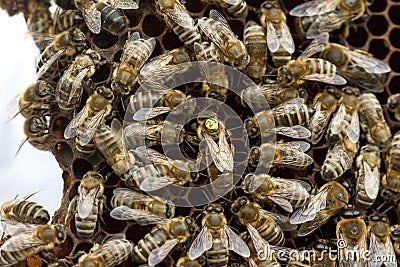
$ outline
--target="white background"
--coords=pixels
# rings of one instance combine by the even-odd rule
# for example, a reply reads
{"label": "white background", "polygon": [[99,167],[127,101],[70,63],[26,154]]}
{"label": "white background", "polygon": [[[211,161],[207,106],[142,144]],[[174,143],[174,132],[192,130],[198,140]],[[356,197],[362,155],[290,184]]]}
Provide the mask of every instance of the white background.
{"label": "white background", "polygon": [[37,202],[48,208],[51,215],[59,208],[62,194],[62,188],[63,184],[61,176],[61,170],[51,152],[40,151],[34,148],[27,142],[22,148],[15,158],[16,151],[20,143],[24,138],[23,127],[24,118],[20,115],[7,124],[5,123],[7,119],[7,105],[13,97],[23,91],[26,87],[35,82],[35,64],[39,51],[27,33],[26,23],[21,13],[10,18],[5,11],[0,10],[0,34],[1,38],[0,47],[0,205],[4,202],[13,198],[17,195],[21,197],[40,191],[30,199]]}

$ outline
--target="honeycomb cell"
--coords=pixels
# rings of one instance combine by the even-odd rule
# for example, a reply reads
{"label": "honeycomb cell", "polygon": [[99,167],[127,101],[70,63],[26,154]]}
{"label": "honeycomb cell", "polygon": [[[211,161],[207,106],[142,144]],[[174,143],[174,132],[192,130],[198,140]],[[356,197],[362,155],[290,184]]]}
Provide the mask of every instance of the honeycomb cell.
{"label": "honeycomb cell", "polygon": [[371,41],[369,48],[369,52],[373,54],[374,56],[375,57],[379,59],[384,59],[387,55],[389,53],[389,49],[387,44],[385,40],[381,39],[375,39]]}
{"label": "honeycomb cell", "polygon": [[251,20],[259,24],[260,24],[259,20],[259,16],[255,11],[249,10],[248,12],[247,21]]}
{"label": "honeycomb cell", "polygon": [[389,87],[392,93],[393,92],[399,92],[400,88],[400,76],[395,76],[393,77],[392,77],[389,83]]}
{"label": "honeycomb cell", "polygon": [[110,48],[114,46],[118,41],[118,37],[108,32],[103,30],[98,34],[90,34],[90,37],[94,45],[99,48],[102,49]]}
{"label": "honeycomb cell", "polygon": [[68,256],[72,249],[74,245],[74,243],[72,239],[69,235],[67,235],[66,239],[62,246],[60,246],[57,250],[57,257],[63,257]]}
{"label": "honeycomb cell", "polygon": [[71,165],[73,158],[73,153],[68,143],[64,142],[58,142],[55,146],[55,154],[56,160],[60,163],[63,168],[69,168]]}
{"label": "honeycomb cell", "polygon": [[64,133],[65,129],[67,126],[69,122],[68,118],[63,117],[59,117],[54,121],[53,128],[52,130],[54,135],[56,139],[64,139]]}
{"label": "honeycomb cell", "polygon": [[169,50],[171,50],[177,47],[183,46],[182,45],[182,43],[176,35],[171,31],[172,32],[168,32],[162,36],[162,42],[165,48]]}
{"label": "honeycomb cell", "polygon": [[385,0],[381,0],[379,1],[373,1],[372,5],[369,6],[368,9],[373,12],[381,12],[385,10],[387,6],[387,1]]}
{"label": "honeycomb cell", "polygon": [[389,37],[390,42],[394,47],[399,48],[400,48],[400,28],[395,28],[391,30]]}
{"label": "honeycomb cell", "polygon": [[110,76],[111,65],[108,63],[101,65],[99,69],[97,69],[95,73],[91,78],[93,82],[97,84],[97,83],[101,83],[106,81]]}
{"label": "honeycomb cell", "polygon": [[139,9],[133,10],[135,9],[131,9],[127,10],[124,10],[125,15],[127,16],[129,20],[129,24],[130,28],[133,28],[137,26],[140,22],[142,18],[143,12],[144,11]]}
{"label": "honeycomb cell", "polygon": [[89,251],[93,246],[93,244],[86,242],[82,242],[84,243],[79,243],[76,247],[75,251],[76,253],[80,251],[82,251],[89,252]]}
{"label": "honeycomb cell", "polygon": [[241,39],[243,35],[244,30],[244,26],[242,22],[237,20],[231,20],[229,23],[230,26],[233,32],[238,36],[239,36],[239,39]]}
{"label": "honeycomb cell", "polygon": [[122,233],[126,227],[126,222],[116,220],[110,217],[109,212],[105,211],[103,213],[102,219],[103,217],[103,221],[101,224],[102,229],[106,232],[110,234],[113,234]]}
{"label": "honeycomb cell", "polygon": [[204,5],[202,1],[187,1],[185,6],[189,12],[196,13],[202,12],[204,8]]}
{"label": "honeycomb cell", "polygon": [[400,52],[395,52],[390,56],[389,63],[393,71],[398,72],[400,72]]}
{"label": "honeycomb cell", "polygon": [[89,171],[92,171],[93,169],[93,168],[92,164],[87,161],[87,160],[79,158],[77,158],[73,163],[73,173],[76,178],[80,180],[81,179],[82,179],[85,174]]}
{"label": "honeycomb cell", "polygon": [[162,54],[164,50],[162,46],[158,40],[157,40],[155,48],[153,52],[152,57],[158,56],[158,55]]}
{"label": "honeycomb cell", "polygon": [[390,20],[395,24],[398,25],[400,25],[400,15],[399,17],[400,11],[400,6],[396,5],[392,5],[394,6],[391,6],[388,13],[389,15]]}
{"label": "honeycomb cell", "polygon": [[146,35],[153,37],[157,37],[161,35],[164,31],[165,29],[165,23],[158,17],[153,15],[149,15],[145,17],[143,21],[143,30]]}
{"label": "honeycomb cell", "polygon": [[360,27],[354,28],[356,27],[350,27],[349,37],[347,39],[348,43],[352,46],[356,47],[360,47],[364,46],[368,39],[368,34],[364,27]]}
{"label": "honeycomb cell", "polygon": [[369,30],[374,36],[378,36],[382,35],[386,33],[388,28],[388,23],[385,17],[383,16],[374,15],[372,16],[371,16],[367,23],[367,26]]}
{"label": "honeycomb cell", "polygon": [[71,174],[70,176],[69,172],[65,171],[63,171],[62,176],[64,183],[64,187],[67,187],[63,189],[65,190],[69,188],[69,187],[72,183],[71,178],[72,180]]}

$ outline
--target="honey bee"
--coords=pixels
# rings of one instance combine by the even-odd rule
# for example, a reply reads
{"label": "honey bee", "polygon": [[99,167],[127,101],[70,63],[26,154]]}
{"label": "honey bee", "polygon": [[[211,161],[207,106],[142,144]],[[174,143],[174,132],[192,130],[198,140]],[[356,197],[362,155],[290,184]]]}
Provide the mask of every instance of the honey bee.
{"label": "honey bee", "polygon": [[226,57],[228,62],[233,66],[242,69],[248,65],[250,58],[246,50],[245,46],[235,35],[230,28],[229,25],[225,19],[219,12],[215,10],[210,10],[210,18],[202,18],[198,19],[198,25],[203,33],[217,46]]}
{"label": "honey bee", "polygon": [[277,142],[274,146],[274,144],[265,143],[260,146],[259,147],[255,146],[251,148],[249,158],[249,162],[250,166],[257,167],[260,163],[262,167],[269,169],[271,165],[280,165],[288,168],[299,169],[303,169],[312,164],[314,159],[308,155],[304,152],[308,150],[310,146],[307,142],[300,141],[284,142]]}
{"label": "honey bee", "polygon": [[187,28],[191,28],[194,26],[194,22],[192,18],[189,14],[184,5],[178,0],[156,0],[156,9],[159,14],[166,20],[171,20],[182,27]]}
{"label": "honey bee", "polygon": [[309,202],[304,206],[293,212],[290,219],[290,224],[302,224],[298,231],[298,236],[305,236],[311,233],[324,224],[332,217],[335,215],[348,203],[349,195],[346,189],[342,185],[335,181],[330,181],[322,186],[315,195],[311,195]]}
{"label": "honey bee", "polygon": [[172,204],[157,198],[139,193],[139,192],[124,188],[118,188],[113,190],[113,196],[111,200],[111,205],[113,209],[110,214],[112,218],[119,220],[135,220],[140,224],[146,224],[149,216],[150,217],[153,215],[164,218],[173,218],[175,211],[175,206]]}
{"label": "honey bee", "polygon": [[153,38],[146,39],[140,38],[140,34],[134,31],[124,45],[123,51],[120,62],[116,64],[115,68],[112,75],[112,80],[111,87],[117,94],[122,95],[128,95],[132,91],[132,87],[136,84],[138,75],[140,70],[144,64],[148,59],[153,52],[157,41]]}
{"label": "honey bee", "polygon": [[202,256],[194,260],[190,260],[189,256],[187,255],[185,256],[183,256],[177,261],[175,266],[178,267],[200,267],[204,265],[205,265],[205,258]]}
{"label": "honey bee", "polygon": [[310,25],[306,33],[306,38],[311,39],[322,33],[328,33],[340,28],[342,25],[346,25],[345,37],[348,37],[348,27],[349,23],[359,18],[364,14],[366,5],[364,0],[349,1],[347,0],[316,0],[301,4],[292,9],[289,14],[296,17],[312,17],[310,22],[308,22]]}
{"label": "honey bee", "polygon": [[367,229],[365,221],[361,217],[362,214],[360,210],[347,208],[341,211],[341,220],[337,223],[336,228],[336,234],[339,244],[345,244],[338,246],[338,254],[339,266],[367,266],[366,260],[364,256],[367,250]]}
{"label": "honey bee", "polygon": [[353,161],[357,152],[359,147],[357,143],[351,142],[348,138],[344,138],[343,140],[336,144],[328,152],[321,168],[321,175],[323,179],[327,181],[334,180],[342,176],[344,172],[348,170],[352,167]]}
{"label": "honey bee", "polygon": [[204,2],[217,5],[219,7],[227,12],[230,16],[235,17],[235,18],[246,17],[248,13],[248,10],[247,5],[245,0],[203,0]]}
{"label": "honey bee", "polygon": [[249,267],[281,267],[280,263],[277,260],[274,252],[275,252],[274,248],[281,248],[281,247],[269,245],[270,251],[268,258],[262,260],[258,257],[257,252],[250,235],[245,232],[240,235],[243,240],[245,241],[249,248],[251,254],[249,258],[247,259]]}
{"label": "honey bee", "polygon": [[380,60],[375,58],[363,51],[359,50],[352,50],[344,46],[334,43],[329,43],[320,54],[321,58],[329,61],[338,67],[340,75],[347,79],[349,83],[366,90],[374,92],[383,92],[384,83],[380,80],[382,75],[391,71],[391,68],[386,64]]}
{"label": "honey bee", "polygon": [[56,92],[56,99],[59,107],[62,112],[68,113],[74,110],[79,103],[83,90],[83,85],[85,80],[91,77],[95,74],[97,66],[104,63],[104,61],[101,61],[101,57],[99,53],[92,49],[88,49],[81,54],[77,56],[73,62],[63,74],[57,85]]}
{"label": "honey bee", "polygon": [[152,229],[150,233],[146,234],[144,238],[137,243],[133,250],[132,258],[135,263],[141,263],[148,262],[148,265],[154,266],[162,262],[167,255],[172,251],[175,246],[186,242],[195,234],[197,227],[195,220],[189,217],[178,217],[180,218],[164,219],[160,219],[156,222],[160,224]]}
{"label": "honey bee", "polygon": [[359,111],[360,121],[361,127],[366,134],[366,138],[368,142],[372,144],[381,145],[386,142],[390,139],[391,135],[390,129],[385,120],[381,106],[378,100],[374,94],[370,93],[363,93],[359,98],[359,106],[358,113]]}
{"label": "honey bee", "polygon": [[323,91],[317,94],[314,99],[314,106],[315,112],[314,116],[310,120],[308,126],[311,132],[311,140],[312,144],[318,143],[321,139],[326,129],[332,115],[339,105],[342,95],[340,90],[334,87],[328,87]]}
{"label": "honey bee", "polygon": [[290,60],[285,66],[279,67],[277,80],[281,85],[288,86],[298,84],[302,84],[305,80],[322,82],[337,85],[342,85],[346,83],[346,80],[338,74],[337,67],[328,61],[318,58],[308,58],[322,50],[328,42],[329,36],[327,33],[323,33],[314,39],[300,56],[295,60]]}
{"label": "honey bee", "polygon": [[192,243],[188,252],[189,258],[192,260],[199,258],[204,252],[208,264],[210,267],[223,266],[227,266],[229,259],[229,250],[231,250],[243,257],[250,257],[250,251],[247,245],[230,227],[227,223],[227,220],[224,214],[224,210],[220,204],[209,204],[204,209],[204,216],[202,220],[202,229],[199,234]]}
{"label": "honey bee", "polygon": [[251,173],[245,176],[242,184],[242,188],[246,194],[250,194],[260,201],[264,201],[269,200],[278,205],[288,212],[293,212],[293,207],[299,207],[304,206],[310,197],[309,192],[311,190],[311,186],[307,182],[299,180],[278,178],[272,177],[267,174],[256,175]]}
{"label": "honey bee", "polygon": [[20,114],[26,119],[41,112],[45,112],[50,110],[50,104],[54,102],[54,96],[55,90],[53,86],[47,82],[39,79],[36,83],[29,86],[20,94],[14,97],[10,102],[7,108],[8,108],[9,115],[8,122],[14,118],[19,114]]}
{"label": "honey bee", "polygon": [[383,262],[385,266],[392,267],[398,266],[397,263],[396,255],[391,238],[390,239],[391,229],[387,215],[374,214],[368,217],[368,232],[370,241],[369,250],[371,253],[370,258],[372,264],[369,264],[369,266],[381,266]]}
{"label": "honey bee", "polygon": [[286,17],[280,6],[278,1],[274,0],[269,0],[261,4],[261,12],[262,14],[260,18],[261,23],[267,31],[267,44],[268,48],[272,54],[272,59],[276,67],[280,67],[288,63],[291,59],[291,55],[295,50],[295,45],[292,36],[288,27],[286,23]]}
{"label": "honey bee", "polygon": [[1,219],[5,221],[13,221],[25,223],[38,224],[46,224],[50,220],[50,216],[47,210],[41,205],[35,202],[27,200],[34,194],[26,196],[22,199],[14,199],[6,202],[2,205],[0,209],[1,215]]}
{"label": "honey bee", "polygon": [[357,170],[356,203],[358,207],[365,209],[371,206],[374,202],[377,196],[379,191],[380,179],[380,174],[379,170],[381,162],[381,156],[380,151],[378,147],[373,145],[364,145],[360,150],[360,154],[357,158],[356,163]]}
{"label": "honey bee", "polygon": [[360,102],[359,99],[360,93],[358,88],[346,86],[347,87],[342,88],[342,100],[338,110],[332,119],[327,132],[327,140],[332,143],[335,143],[344,139],[347,138],[353,143],[355,144],[358,142],[360,135],[360,127],[359,116],[358,111]]}
{"label": "honey bee", "polygon": [[104,86],[99,86],[96,90],[88,99],[84,107],[71,121],[67,126],[64,133],[64,138],[69,139],[76,136],[76,146],[78,151],[84,154],[91,154],[94,150],[96,146],[89,144],[92,139],[95,135],[99,126],[104,123],[105,118],[109,115],[112,109],[112,104],[114,97],[112,90]]}
{"label": "honey bee", "polygon": [[[304,104],[304,99],[300,98],[295,98],[266,111],[261,111],[255,114],[254,117],[246,119],[244,124],[250,138],[269,135],[271,131],[271,126],[275,126],[273,132],[294,138],[306,138],[311,136],[310,131],[301,125],[307,123],[313,115],[315,111],[311,108]],[[267,130],[267,132],[261,132],[260,126]]]}
{"label": "honey bee", "polygon": [[262,27],[253,21],[248,21],[245,26],[244,33],[244,38],[243,38],[246,49],[248,52],[250,59],[249,63],[243,71],[251,78],[257,81],[261,81],[267,69],[267,42],[266,33],[263,27]]}
{"label": "honey bee", "polygon": [[46,114],[41,114],[39,115],[34,115],[26,119],[23,126],[24,133],[27,138],[23,139],[18,148],[16,154],[18,154],[20,150],[27,140],[31,145],[37,149],[45,151],[50,149],[49,143],[48,145],[50,131],[49,133],[50,117]]}
{"label": "honey bee", "polygon": [[93,171],[89,171],[84,175],[78,188],[78,193],[72,200],[69,207],[69,214],[74,214],[76,229],[77,236],[81,239],[87,239],[93,236],[97,224],[98,216],[102,214],[103,210],[103,203],[105,202],[104,189],[104,184],[105,180],[103,176],[97,172]]}
{"label": "honey bee", "polygon": [[28,29],[32,36],[38,48],[42,50],[42,45],[41,38],[37,38],[37,36],[42,35],[50,35],[54,34],[54,29],[53,24],[54,24],[51,13],[49,9],[50,5],[50,1],[29,1],[29,14],[27,22]]}
{"label": "honey bee", "polygon": [[50,44],[45,48],[40,57],[37,63],[37,79],[41,78],[46,79],[53,75],[57,72],[57,67],[54,63],[58,60],[61,60],[62,56],[72,57],[82,50],[86,44],[86,36],[82,31],[74,27],[62,32],[58,34]]}
{"label": "honey bee", "polygon": [[96,146],[106,159],[111,166],[115,173],[124,180],[129,176],[129,167],[128,162],[123,145],[122,138],[122,127],[118,120],[114,119],[111,124],[111,128],[105,124],[102,124],[98,127],[94,137],[94,141]]}
{"label": "honey bee", "polygon": [[[305,259],[306,263],[302,262],[298,262],[294,263],[290,262],[288,263],[287,267],[298,267],[313,266],[336,267],[336,256],[330,251],[335,251],[335,248],[333,248],[329,241],[320,239],[312,244],[312,251],[307,250],[305,255]],[[297,253],[293,255],[298,255]]]}
{"label": "honey bee", "polygon": [[84,21],[83,17],[80,11],[75,9],[71,10],[70,9],[66,10],[62,10],[58,8],[54,16],[55,31],[58,32],[62,32],[67,30],[72,27],[75,27],[81,25]]}
{"label": "honey bee", "polygon": [[108,1],[110,5],[106,4],[102,1],[82,0],[74,0],[74,5],[82,14],[86,24],[90,31],[95,34],[99,34],[101,30],[102,26],[104,26],[112,32],[119,33],[115,30],[124,29],[128,26],[128,22],[126,16],[120,11],[116,8],[125,9],[137,9],[139,6],[135,1],[131,0],[128,1],[124,0],[112,0]]}
{"label": "honey bee", "polygon": [[127,260],[130,256],[132,252],[134,246],[131,241],[126,239],[124,235],[120,234],[117,234],[108,239],[106,242],[100,245],[96,244],[90,249],[89,253],[85,253],[80,257],[76,266],[80,267],[93,266],[102,266],[107,267],[116,266],[121,264]]}
{"label": "honey bee", "polygon": [[385,159],[385,163],[387,171],[386,175],[383,177],[382,182],[384,188],[391,191],[395,193],[400,193],[400,168],[398,165],[397,160],[400,156],[400,132],[397,132],[393,137],[392,141],[388,145],[389,147]]}
{"label": "honey bee", "polygon": [[125,182],[128,187],[136,188],[138,185],[142,191],[148,192],[160,189],[170,184],[174,184],[180,186],[182,186],[192,181],[197,179],[197,165],[190,162],[179,160],[173,160],[158,152],[152,149],[144,147],[139,147],[135,150],[137,154],[145,160],[147,156],[153,163],[139,168],[131,173],[131,176]]}
{"label": "honey bee", "polygon": [[3,243],[0,249],[0,263],[2,266],[15,264],[26,259],[28,257],[38,253],[44,250],[51,250],[56,246],[62,244],[65,240],[67,235],[65,227],[59,224],[51,225],[45,224],[41,225],[17,223],[7,222],[7,229],[12,237]]}
{"label": "honey bee", "polygon": [[390,111],[394,113],[394,118],[395,116],[396,120],[400,121],[400,94],[394,94],[390,96],[387,101],[387,105]]}

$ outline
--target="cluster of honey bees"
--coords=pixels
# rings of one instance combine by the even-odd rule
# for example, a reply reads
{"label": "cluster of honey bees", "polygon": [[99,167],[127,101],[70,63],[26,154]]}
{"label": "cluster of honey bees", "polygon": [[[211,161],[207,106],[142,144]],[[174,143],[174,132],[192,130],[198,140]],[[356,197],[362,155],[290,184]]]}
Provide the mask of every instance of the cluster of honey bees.
{"label": "cluster of honey bees", "polygon": [[[237,266],[263,267],[292,266],[398,266],[400,251],[399,201],[400,197],[400,131],[385,121],[400,121],[400,94],[387,95],[384,90],[391,67],[370,53],[350,47],[346,41],[355,23],[368,19],[371,2],[364,0],[314,0],[296,4],[274,0],[140,0],[56,0],[56,12],[50,12],[50,2],[46,0],[0,0],[0,6],[11,16],[23,12],[30,34],[41,52],[37,62],[37,81],[11,101],[10,119],[20,114],[25,118],[24,130],[27,142],[38,149],[52,152],[63,170],[64,188],[62,205],[52,219],[44,207],[26,197],[9,201],[0,206],[3,234],[0,244],[0,266],[178,266]],[[178,86],[178,75],[189,76],[187,63],[202,62],[200,71],[206,79]],[[222,116],[222,104],[236,112],[241,124],[232,126],[231,119]],[[247,153],[241,153],[235,140],[238,130],[246,136]],[[249,77],[251,84],[235,80],[227,66]],[[193,117],[187,121],[167,119],[172,112],[183,118]],[[211,185],[198,196],[195,189]],[[207,108],[200,107],[201,98],[209,102]],[[238,84],[241,92],[235,93],[230,89]],[[242,165],[243,173],[238,174],[238,165]],[[178,151],[184,157],[174,158]]]}

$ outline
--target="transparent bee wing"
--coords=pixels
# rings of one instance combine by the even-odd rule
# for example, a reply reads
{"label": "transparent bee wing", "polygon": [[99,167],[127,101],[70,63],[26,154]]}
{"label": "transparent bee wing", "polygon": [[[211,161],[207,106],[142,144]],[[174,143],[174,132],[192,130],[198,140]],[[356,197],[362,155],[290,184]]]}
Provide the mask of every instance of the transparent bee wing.
{"label": "transparent bee wing", "polygon": [[27,249],[36,247],[37,246],[45,245],[46,243],[47,242],[43,241],[36,236],[32,231],[32,233],[26,232],[22,232],[24,233],[18,234],[13,236],[9,239],[1,246],[1,250],[3,251],[10,252],[14,252]]}
{"label": "transparent bee wing", "polygon": [[114,196],[120,199],[130,199],[134,202],[133,203],[137,202],[148,201],[152,201],[155,199],[152,197],[127,188],[117,188],[113,190],[113,192]]}
{"label": "transparent bee wing", "polygon": [[81,146],[82,145],[83,146],[87,144],[91,141],[95,134],[99,125],[103,122],[104,117],[106,113],[106,111],[104,110],[100,110],[96,115],[91,118],[87,126],[83,132],[79,134]]}
{"label": "transparent bee wing", "polygon": [[296,229],[297,227],[296,225],[291,223],[289,217],[285,216],[281,214],[276,213],[264,210],[265,209],[260,209],[260,212],[263,217],[268,217],[274,220],[283,231],[292,231]]}
{"label": "transparent bee wing", "polygon": [[81,95],[82,91],[82,84],[83,80],[87,77],[87,73],[91,70],[88,68],[86,68],[78,73],[78,74],[75,78],[72,84],[71,90],[69,94],[68,103],[69,104],[70,104],[72,100],[79,91],[79,96]]}
{"label": "transparent bee wing", "polygon": [[109,0],[109,2],[113,7],[121,9],[138,9],[139,7],[139,5],[136,1],[132,0]]}
{"label": "transparent bee wing", "polygon": [[7,109],[7,118],[6,122],[8,123],[13,119],[21,112],[19,103],[21,98],[21,94],[17,94],[19,95],[14,96],[9,102],[6,109]]}
{"label": "transparent bee wing", "polygon": [[100,11],[97,10],[95,2],[91,1],[81,0],[77,0],[79,1],[74,1],[76,7],[80,10],[89,29],[89,30],[95,34],[99,34],[101,30],[101,15]]}
{"label": "transparent bee wing", "polygon": [[337,134],[342,130],[340,130],[346,115],[345,105],[342,103],[339,108],[334,117],[332,118],[330,126],[330,130],[333,134]]}
{"label": "transparent bee wing", "polygon": [[304,79],[306,80],[322,82],[335,85],[343,85],[347,83],[347,81],[341,76],[337,74],[331,74],[333,73],[327,74],[323,74],[313,73],[315,74],[310,74],[305,76]]}
{"label": "transparent bee wing", "polygon": [[286,126],[281,127],[277,127],[274,131],[279,134],[284,135],[289,137],[294,138],[302,139],[307,138],[311,136],[311,132],[308,129],[304,127],[299,125],[294,125],[296,126],[288,127],[284,127]]}
{"label": "transparent bee wing", "polygon": [[336,9],[336,5],[337,1],[331,0],[314,0],[299,5],[292,9],[289,13],[292,16],[303,17],[308,16],[312,16],[334,11]]}
{"label": "transparent bee wing", "polygon": [[339,143],[330,151],[328,153],[327,157],[329,157],[335,161],[340,163],[342,166],[344,170],[346,170],[350,169],[353,161],[353,158],[348,154],[346,149],[344,148],[343,147],[343,143]]}
{"label": "transparent bee wing", "polygon": [[293,212],[290,218],[290,223],[293,224],[300,224],[313,220],[316,216],[318,212],[326,207],[326,199],[328,192],[328,190],[331,188],[328,186],[322,190],[315,195],[311,196],[310,200],[306,205],[301,208],[300,208]]}
{"label": "transparent bee wing", "polygon": [[228,225],[224,225],[224,232],[226,236],[226,244],[225,244],[228,249],[233,251],[239,255],[243,257],[249,257],[250,255],[250,251],[247,245]]}
{"label": "transparent bee wing", "polygon": [[276,204],[282,208],[286,211],[290,213],[293,212],[293,208],[290,202],[286,199],[274,196],[269,196],[269,199]]}
{"label": "transparent bee wing", "polygon": [[[36,77],[37,80],[41,78],[48,70],[53,64],[56,60],[62,56],[66,50],[66,48],[64,48],[59,50],[46,61],[45,64],[42,65],[37,72]],[[43,53],[47,52],[46,49]],[[43,54],[40,56],[43,57]]]}
{"label": "transparent bee wing", "polygon": [[152,76],[157,74],[157,71],[161,70],[170,63],[174,56],[174,54],[170,52],[168,52],[168,53],[160,55],[151,59],[150,61],[143,65],[143,66],[140,71],[140,76],[141,82],[145,81],[146,80]]}
{"label": "transparent bee wing", "polygon": [[292,149],[298,150],[302,152],[303,152],[307,151],[310,147],[310,144],[304,141],[293,141],[284,143],[280,144],[277,144],[277,146],[283,146]]}
{"label": "transparent bee wing", "polygon": [[1,224],[3,232],[13,236],[23,233],[31,233],[41,225],[34,224],[24,223],[12,221],[4,220],[4,218],[1,222]]}
{"label": "transparent bee wing", "polygon": [[307,39],[312,39],[323,33],[328,33],[333,31],[336,29],[340,28],[343,23],[347,21],[351,21],[351,19],[355,16],[353,15],[354,14],[346,15],[339,11],[335,11],[330,13],[323,16],[317,18],[311,25],[307,31],[306,35]]}
{"label": "transparent bee wing", "polygon": [[232,171],[233,169],[233,156],[231,152],[229,151],[230,147],[229,145],[225,148],[226,143],[222,142],[222,147],[216,144],[214,140],[207,136],[205,136],[203,140],[200,142],[206,142],[206,144],[209,150],[214,163],[218,169],[222,172],[227,171],[225,170]]}
{"label": "transparent bee wing", "polygon": [[99,188],[95,188],[86,193],[86,190],[82,190],[78,197],[77,204],[77,211],[80,218],[84,219],[88,217],[91,213],[94,205],[94,201],[96,197]]}
{"label": "transparent bee wing", "polygon": [[316,37],[303,52],[298,58],[297,60],[302,60],[308,58],[317,53],[321,52],[326,45],[328,44],[329,38],[329,34],[325,32]]}
{"label": "transparent bee wing", "polygon": [[246,226],[248,231],[250,235],[259,260],[263,261],[269,258],[270,254],[269,244],[259,233],[252,225],[248,224]]}
{"label": "transparent bee wing", "polygon": [[79,127],[88,115],[88,105],[85,105],[83,109],[75,116],[67,126],[65,130],[64,135],[65,139],[69,139],[76,136],[78,127]]}
{"label": "transparent bee wing", "polygon": [[288,53],[293,54],[293,53],[295,50],[295,46],[293,38],[287,25],[286,22],[282,22],[281,25],[281,27],[282,35],[280,39],[280,43],[282,46]]}
{"label": "transparent bee wing", "polygon": [[224,46],[224,42],[222,38],[215,32],[213,28],[211,28],[209,24],[204,18],[200,18],[197,23],[201,31],[214,43],[220,49],[222,49]]}
{"label": "transparent bee wing", "polygon": [[224,2],[230,5],[235,5],[240,4],[241,1],[239,0],[222,0],[222,2]]}
{"label": "transparent bee wing", "polygon": [[221,13],[220,13],[216,10],[212,9],[211,11],[210,9],[209,17],[214,20],[220,22],[228,31],[232,32],[232,31],[228,23]]}
{"label": "transparent bee wing", "polygon": [[279,40],[276,34],[275,28],[272,22],[268,20],[267,21],[267,45],[269,50],[273,53],[274,53],[279,49],[280,45]]}
{"label": "transparent bee wing", "polygon": [[381,77],[381,75],[374,73],[368,73],[357,67],[350,67],[340,73],[342,74],[341,75],[346,78],[349,82],[351,84],[361,88],[368,91],[378,93],[383,92],[385,83],[385,77]]}
{"label": "transparent bee wing", "polygon": [[321,104],[322,103],[318,102],[315,107],[315,111],[316,110],[314,115],[309,122],[308,127],[312,132],[311,135],[311,140],[312,144],[317,144],[321,139],[327,127],[330,118],[333,112],[324,110],[323,112],[321,109]]}
{"label": "transparent bee wing", "polygon": [[392,241],[389,239],[387,239],[385,243],[386,253],[382,255],[386,255],[387,260],[388,259],[385,263],[386,266],[389,267],[394,267],[398,266],[397,261],[396,253],[395,252]]}
{"label": "transparent bee wing", "polygon": [[363,165],[365,178],[365,190],[369,198],[374,200],[377,196],[379,191],[380,180],[380,176],[378,167],[375,167],[373,172],[370,167],[366,161],[363,161]]}
{"label": "transparent bee wing", "polygon": [[136,112],[133,116],[133,119],[137,121],[144,121],[158,116],[171,111],[171,108],[167,107],[155,107],[153,108],[142,108]]}
{"label": "transparent bee wing", "polygon": [[354,66],[358,66],[362,68],[369,73],[386,73],[391,71],[391,68],[386,64],[382,61],[373,57],[360,52],[356,50],[354,51],[350,50],[347,48],[345,48],[349,54],[349,58],[353,64]]}
{"label": "transparent bee wing", "polygon": [[125,150],[123,149],[122,136],[122,126],[119,120],[115,118],[114,118],[111,123],[111,132],[115,138],[120,149],[121,151]]}
{"label": "transparent bee wing", "polygon": [[149,192],[161,189],[168,185],[172,184],[177,181],[176,180],[175,178],[164,176],[149,176],[144,179],[144,181],[140,184],[140,188],[142,191]]}
{"label": "transparent bee wing", "polygon": [[304,99],[302,98],[295,98],[280,104],[277,106],[271,109],[271,113],[279,115],[280,114],[285,115],[288,113],[292,112],[296,112],[298,107],[304,103]]}
{"label": "transparent bee wing", "polygon": [[197,237],[195,239],[192,243],[188,252],[188,253],[190,260],[194,260],[201,256],[204,252],[212,248],[212,240],[213,238],[207,226],[204,226]]}
{"label": "transparent bee wing", "polygon": [[360,135],[360,129],[358,112],[356,110],[353,114],[350,124],[346,129],[346,132],[349,139],[354,144],[358,142]]}
{"label": "transparent bee wing", "polygon": [[160,247],[153,250],[151,252],[149,256],[148,261],[149,266],[155,266],[163,261],[164,259],[172,250],[179,242],[179,239],[171,239],[169,240],[168,240],[161,246]]}
{"label": "transparent bee wing", "polygon": [[154,214],[144,210],[136,209],[132,209],[126,206],[120,206],[115,208],[110,212],[110,216],[115,219],[118,220],[135,220],[138,224],[142,225],[155,224],[165,224],[168,220],[164,218],[162,218]]}
{"label": "transparent bee wing", "polygon": [[139,157],[144,158],[142,159],[147,159],[147,157],[151,161],[155,163],[161,164],[165,164],[167,165],[171,163],[169,159],[169,158],[155,150],[144,146],[141,146],[137,148],[136,147],[135,151]]}
{"label": "transparent bee wing", "polygon": [[176,23],[182,27],[186,28],[190,28],[194,27],[194,21],[184,6],[178,1],[174,1],[174,7],[171,9],[167,9],[164,13]]}

